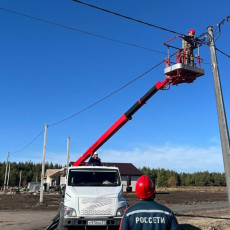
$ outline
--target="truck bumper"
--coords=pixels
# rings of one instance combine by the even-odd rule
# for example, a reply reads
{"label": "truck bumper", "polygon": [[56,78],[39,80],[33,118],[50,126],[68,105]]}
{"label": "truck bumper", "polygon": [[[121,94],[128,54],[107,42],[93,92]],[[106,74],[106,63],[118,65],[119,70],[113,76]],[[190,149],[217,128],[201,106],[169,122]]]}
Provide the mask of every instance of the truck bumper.
{"label": "truck bumper", "polygon": [[121,217],[117,218],[81,218],[64,218],[63,225],[67,227],[74,227],[72,226],[81,227],[100,227],[98,226],[102,227],[105,226],[118,227],[120,226],[121,218]]}
{"label": "truck bumper", "polygon": [[64,226],[67,227],[75,227],[73,226],[80,227],[104,227],[102,226],[107,227],[107,226],[114,227],[118,227],[120,226],[120,222],[122,218],[120,217],[116,218],[80,218],[64,218],[63,223]]}

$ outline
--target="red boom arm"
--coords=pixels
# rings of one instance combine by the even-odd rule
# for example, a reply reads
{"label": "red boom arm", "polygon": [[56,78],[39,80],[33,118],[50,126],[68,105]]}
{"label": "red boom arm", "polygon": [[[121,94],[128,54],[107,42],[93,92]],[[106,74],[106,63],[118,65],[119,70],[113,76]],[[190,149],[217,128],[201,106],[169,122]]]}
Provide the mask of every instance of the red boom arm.
{"label": "red boom arm", "polygon": [[83,155],[74,163],[74,166],[78,166],[86,160],[91,156],[92,156],[94,152],[98,149],[109,139],[128,121],[132,119],[132,115],[148,101],[157,91],[166,87],[169,83],[169,79],[165,79],[165,80],[161,82],[157,82],[145,95],[141,98],[125,113],[102,135]]}

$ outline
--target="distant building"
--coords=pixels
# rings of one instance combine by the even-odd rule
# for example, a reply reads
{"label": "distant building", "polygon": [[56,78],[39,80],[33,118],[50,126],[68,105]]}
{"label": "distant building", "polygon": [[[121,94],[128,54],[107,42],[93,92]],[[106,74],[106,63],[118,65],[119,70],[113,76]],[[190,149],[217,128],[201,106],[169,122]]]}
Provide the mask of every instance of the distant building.
{"label": "distant building", "polygon": [[[119,168],[120,173],[121,177],[121,181],[123,185],[123,191],[125,191],[134,192],[137,179],[143,174],[132,164],[130,163],[112,163],[102,162],[103,167],[104,166],[114,166]],[[44,184],[45,183],[46,190],[50,190],[50,187],[54,187],[58,185],[64,185],[66,182],[66,178],[62,176],[63,169],[47,169],[46,171]],[[70,163],[71,164],[74,162]]]}
{"label": "distant building", "polygon": [[61,169],[47,169],[46,171],[44,180],[45,190],[49,191],[49,189],[56,186],[61,184],[65,184],[66,183],[65,181],[65,177],[62,177],[61,174],[63,170],[63,168]]}
{"label": "distant building", "polygon": [[119,168],[120,173],[123,186],[123,191],[127,191],[131,192],[132,191],[134,192],[135,190],[136,182],[139,177],[143,175],[140,170],[139,170],[131,163],[102,163],[103,166],[114,166]]}

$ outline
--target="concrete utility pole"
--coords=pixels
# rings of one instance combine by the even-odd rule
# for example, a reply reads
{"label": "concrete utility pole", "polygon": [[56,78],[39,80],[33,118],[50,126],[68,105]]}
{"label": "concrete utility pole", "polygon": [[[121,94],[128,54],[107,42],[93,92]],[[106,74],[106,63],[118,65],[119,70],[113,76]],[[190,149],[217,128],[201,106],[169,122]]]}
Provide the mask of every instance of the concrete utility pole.
{"label": "concrete utility pole", "polygon": [[42,166],[41,179],[40,194],[40,203],[43,203],[43,199],[44,187],[44,182],[45,166],[45,160],[46,150],[46,146],[47,132],[48,126],[49,125],[45,124],[44,140],[43,149],[43,155]]}
{"label": "concrete utility pole", "polygon": [[208,29],[210,50],[212,63],[212,69],[214,81],[215,93],[216,97],[216,101],[218,116],[220,134],[221,140],[222,150],[224,165],[226,182],[227,186],[228,194],[229,210],[230,208],[230,152],[229,135],[226,116],[225,111],[224,102],[222,94],[222,91],[220,79],[218,64],[216,54],[215,42],[214,40],[213,29],[212,25],[207,28],[207,31]]}
{"label": "concrete utility pole", "polygon": [[21,186],[21,180],[22,170],[20,171],[19,184],[19,189]]}
{"label": "concrete utility pole", "polygon": [[70,144],[70,137],[68,137],[67,140],[67,158],[66,167],[68,170],[69,164],[69,158]]}
{"label": "concrete utility pole", "polygon": [[6,188],[7,178],[8,165],[9,157],[9,152],[8,152],[6,166],[5,173],[4,186],[4,192]]}
{"label": "concrete utility pole", "polygon": [[10,162],[9,164],[8,174],[7,183],[7,188],[8,190],[9,183],[10,171]]}

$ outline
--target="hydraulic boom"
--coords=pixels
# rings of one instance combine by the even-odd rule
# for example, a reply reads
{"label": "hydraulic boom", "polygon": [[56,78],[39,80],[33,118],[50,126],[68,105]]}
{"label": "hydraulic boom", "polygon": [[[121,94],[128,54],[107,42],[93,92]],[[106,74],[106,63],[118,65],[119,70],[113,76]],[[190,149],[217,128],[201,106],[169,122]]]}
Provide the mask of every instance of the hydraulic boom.
{"label": "hydraulic boom", "polygon": [[74,163],[74,166],[78,166],[86,160],[91,156],[92,156],[94,152],[98,149],[110,138],[127,122],[132,119],[132,115],[142,107],[157,91],[166,87],[169,83],[169,79],[165,79],[165,80],[161,82],[157,82],[145,95],[141,98],[125,113],[102,135],[83,155]]}
{"label": "hydraulic boom", "polygon": [[202,60],[198,54],[196,57],[198,60],[196,64],[195,60],[193,63],[187,63],[186,61],[188,57],[187,53],[183,50],[169,45],[166,43],[178,37],[175,37],[164,43],[168,48],[170,47],[178,49],[178,51],[175,56],[176,62],[174,62],[174,65],[171,65],[170,57],[165,58],[165,71],[164,69],[165,76],[165,80],[161,82],[158,82],[124,114],[95,142],[74,164],[74,166],[78,166],[94,154],[94,152],[98,149],[110,138],[127,122],[132,119],[132,115],[140,109],[157,91],[166,87],[170,85],[177,85],[183,83],[192,83],[198,77],[204,75],[204,71],[201,67],[200,64]]}

